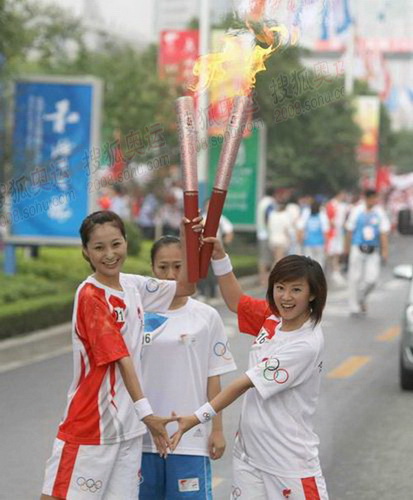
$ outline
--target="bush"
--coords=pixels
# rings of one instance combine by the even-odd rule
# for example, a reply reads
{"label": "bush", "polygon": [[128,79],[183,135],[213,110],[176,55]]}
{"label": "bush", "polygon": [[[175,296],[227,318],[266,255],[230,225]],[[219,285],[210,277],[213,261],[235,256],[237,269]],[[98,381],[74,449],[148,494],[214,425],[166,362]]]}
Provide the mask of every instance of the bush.
{"label": "bush", "polygon": [[135,223],[129,222],[125,222],[125,227],[127,236],[128,244],[128,256],[137,256],[140,254],[142,246],[142,238],[141,231]]}
{"label": "bush", "polygon": [[33,275],[17,275],[13,276],[0,276],[0,304],[6,304],[26,299],[57,293],[59,289],[55,282],[45,280]]}
{"label": "bush", "polygon": [[21,301],[3,306],[0,311],[0,338],[5,338],[31,332],[70,321],[73,307],[73,293],[69,293],[43,297]]}

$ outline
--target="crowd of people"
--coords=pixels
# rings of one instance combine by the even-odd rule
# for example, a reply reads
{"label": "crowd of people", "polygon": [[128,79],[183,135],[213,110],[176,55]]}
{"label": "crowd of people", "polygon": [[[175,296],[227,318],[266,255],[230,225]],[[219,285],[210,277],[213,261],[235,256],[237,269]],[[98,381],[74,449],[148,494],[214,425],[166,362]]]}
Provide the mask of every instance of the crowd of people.
{"label": "crowd of people", "polygon": [[309,256],[318,262],[325,271],[333,285],[337,287],[348,286],[349,313],[354,316],[366,313],[367,309],[366,298],[378,282],[381,264],[385,263],[388,257],[389,235],[393,226],[377,192],[373,189],[366,189],[360,196],[355,197],[344,191],[339,191],[331,198],[303,196],[298,199],[287,199],[275,189],[269,188],[257,207],[257,238],[259,254],[259,271],[261,284],[265,283],[271,267],[286,255],[297,254]]}

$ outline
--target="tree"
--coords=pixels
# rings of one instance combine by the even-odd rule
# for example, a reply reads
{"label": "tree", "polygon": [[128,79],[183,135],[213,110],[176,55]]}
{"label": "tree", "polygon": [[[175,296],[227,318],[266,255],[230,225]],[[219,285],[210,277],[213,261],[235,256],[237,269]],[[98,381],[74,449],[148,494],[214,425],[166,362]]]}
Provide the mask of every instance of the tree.
{"label": "tree", "polygon": [[300,62],[301,52],[295,48],[290,48],[273,55],[266,63],[267,70],[257,75],[256,95],[259,106],[259,114],[268,127],[268,178],[274,185],[282,187],[294,187],[299,192],[328,194],[339,189],[354,187],[357,180],[358,170],[355,158],[355,150],[359,136],[359,130],[353,121],[351,103],[344,95],[344,81],[340,78],[333,78],[327,74],[325,81],[320,80],[311,69],[304,67]]}
{"label": "tree", "polygon": [[393,133],[393,142],[390,154],[389,163],[395,165],[399,174],[408,173],[413,171],[413,130],[401,130]]}

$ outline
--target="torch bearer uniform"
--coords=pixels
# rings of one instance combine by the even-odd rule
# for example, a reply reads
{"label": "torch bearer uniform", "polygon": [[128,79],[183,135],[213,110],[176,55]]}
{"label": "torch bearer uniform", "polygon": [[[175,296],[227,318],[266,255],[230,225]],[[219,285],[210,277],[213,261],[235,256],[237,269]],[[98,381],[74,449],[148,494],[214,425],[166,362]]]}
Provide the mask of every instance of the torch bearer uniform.
{"label": "torch bearer uniform", "polygon": [[137,498],[138,478],[142,447],[142,436],[146,431],[146,427],[137,417],[129,394],[124,384],[116,361],[128,356],[132,358],[139,379],[141,380],[141,364],[140,360],[143,335],[143,308],[167,310],[175,294],[176,283],[120,273],[121,292],[103,285],[91,276],[79,286],[75,297],[72,334],[74,369],[73,381],[69,389],[67,406],[54,443],[52,455],[47,463],[43,488],[43,494],[71,500],[95,499],[116,500],[120,498],[127,500]]}
{"label": "torch bearer uniform", "polygon": [[[207,392],[208,378],[226,373],[236,369],[222,321],[217,311],[210,306],[193,299],[189,298],[184,306],[162,313],[145,313],[145,326],[142,367],[144,392],[150,401],[155,414],[170,415],[173,410],[179,415],[191,414],[201,405],[207,401]],[[173,454],[169,454],[166,460],[159,457],[151,436],[146,435],[143,442],[142,481],[140,491],[140,500],[158,500],[189,497],[201,500],[211,499],[211,481],[208,443],[211,427],[211,423],[204,425],[200,424],[184,435]],[[170,423],[167,429],[170,435],[177,430],[177,423]]]}
{"label": "torch bearer uniform", "polygon": [[262,500],[281,500],[287,498],[294,500],[327,500],[328,496],[318,457],[319,440],[313,429],[312,419],[316,408],[320,387],[324,342],[321,327],[308,320],[300,329],[293,331],[282,331],[278,318],[272,314],[266,301],[243,296],[238,307],[239,330],[257,337],[251,348],[249,359],[249,368],[246,373],[254,385],[244,396],[239,426],[234,451],[232,498],[243,500],[257,499]]}

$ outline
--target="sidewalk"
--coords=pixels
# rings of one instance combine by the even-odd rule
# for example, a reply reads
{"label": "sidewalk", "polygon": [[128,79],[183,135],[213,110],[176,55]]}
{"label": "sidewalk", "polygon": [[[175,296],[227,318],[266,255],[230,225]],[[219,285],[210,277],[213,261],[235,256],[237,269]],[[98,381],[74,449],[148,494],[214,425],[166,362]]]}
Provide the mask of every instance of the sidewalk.
{"label": "sidewalk", "polygon": [[[6,372],[23,366],[67,353],[71,351],[71,322],[59,325],[25,335],[0,341],[0,373]],[[258,285],[258,279],[257,275],[244,277],[239,279],[240,283],[244,290],[250,289]],[[214,307],[219,306],[224,304],[222,296],[209,300],[208,304]]]}

